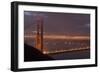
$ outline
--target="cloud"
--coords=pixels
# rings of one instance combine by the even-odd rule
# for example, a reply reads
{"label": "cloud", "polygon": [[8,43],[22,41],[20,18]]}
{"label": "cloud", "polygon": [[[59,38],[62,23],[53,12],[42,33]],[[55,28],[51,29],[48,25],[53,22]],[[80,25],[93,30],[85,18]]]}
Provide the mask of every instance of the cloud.
{"label": "cloud", "polygon": [[33,14],[29,12],[24,12],[25,15],[27,15],[31,16]]}
{"label": "cloud", "polygon": [[89,23],[84,25],[86,26],[84,27],[88,27],[89,29],[90,25]]}
{"label": "cloud", "polygon": [[49,17],[46,15],[46,14],[38,12],[34,12],[26,11],[24,13],[25,15],[37,17],[38,16],[45,18]]}

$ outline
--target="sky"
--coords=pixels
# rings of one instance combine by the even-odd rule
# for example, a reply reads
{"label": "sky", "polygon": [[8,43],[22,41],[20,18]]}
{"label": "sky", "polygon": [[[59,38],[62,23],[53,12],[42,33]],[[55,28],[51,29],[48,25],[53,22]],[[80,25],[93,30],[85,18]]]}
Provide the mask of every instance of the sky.
{"label": "sky", "polygon": [[56,34],[71,35],[89,35],[90,33],[90,14],[86,14],[72,13],[62,13],[48,12],[44,12],[28,11],[24,11],[24,29],[25,33],[34,33],[32,32],[36,31],[36,27],[38,15],[39,16],[43,18],[43,23],[44,33],[47,34]]}

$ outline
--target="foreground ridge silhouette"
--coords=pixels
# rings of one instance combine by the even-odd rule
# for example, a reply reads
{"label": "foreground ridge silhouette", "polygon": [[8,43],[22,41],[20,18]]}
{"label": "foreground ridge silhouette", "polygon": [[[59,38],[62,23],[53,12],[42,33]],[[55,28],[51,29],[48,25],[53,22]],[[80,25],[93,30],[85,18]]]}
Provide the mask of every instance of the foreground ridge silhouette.
{"label": "foreground ridge silhouette", "polygon": [[53,60],[53,58],[49,57],[51,56],[45,55],[37,49],[33,47],[26,44],[24,44],[24,60],[25,62],[30,61],[40,61],[49,60]]}

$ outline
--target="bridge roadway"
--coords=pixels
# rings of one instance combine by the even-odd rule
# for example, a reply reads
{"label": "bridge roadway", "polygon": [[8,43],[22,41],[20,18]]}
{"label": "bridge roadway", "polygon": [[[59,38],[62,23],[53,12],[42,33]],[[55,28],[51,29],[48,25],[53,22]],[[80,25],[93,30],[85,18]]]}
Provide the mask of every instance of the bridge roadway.
{"label": "bridge roadway", "polygon": [[[45,35],[44,34],[43,39],[47,40],[45,39],[50,40],[50,39],[53,40],[59,39],[64,40],[90,40],[90,37],[88,36],[72,36],[60,35]],[[28,38],[34,38],[35,40],[36,36],[37,35],[32,36],[34,35],[26,35],[23,37]]]}

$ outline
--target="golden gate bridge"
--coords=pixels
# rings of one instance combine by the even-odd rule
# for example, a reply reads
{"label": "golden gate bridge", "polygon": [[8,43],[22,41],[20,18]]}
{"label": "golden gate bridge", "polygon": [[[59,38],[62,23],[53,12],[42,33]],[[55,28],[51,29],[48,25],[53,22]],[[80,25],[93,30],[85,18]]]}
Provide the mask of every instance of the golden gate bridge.
{"label": "golden gate bridge", "polygon": [[[90,48],[89,41],[89,39],[90,41],[89,36],[67,36],[63,35],[65,36],[61,35],[44,35],[43,38],[44,42],[43,40],[43,43],[41,42],[43,45],[42,51],[41,48],[39,48],[40,47],[42,46],[38,46],[39,47],[38,48],[41,52],[45,54],[53,54],[66,52],[77,51],[88,50]],[[61,42],[67,46],[74,46],[72,47],[63,48],[63,46],[59,49],[56,48],[55,43],[58,42],[62,41],[63,39],[64,43],[63,42]],[[55,45],[52,46],[56,49],[50,50],[49,50],[46,48],[45,47],[46,43],[47,45],[49,41],[50,42]],[[35,35],[36,36],[32,35],[25,35],[27,36],[23,36],[27,39],[32,39],[36,40],[37,36]],[[36,46],[35,46],[37,49],[37,44],[36,42],[35,44]],[[58,47],[60,45],[59,43]],[[48,48],[50,49],[49,46]]]}
{"label": "golden gate bridge", "polygon": [[[37,28],[37,30],[33,32],[35,32],[34,36],[33,34],[27,34],[23,37],[27,40],[28,39],[34,39],[35,43],[35,48],[36,48],[44,54],[54,54],[66,52],[79,51],[85,50],[89,50],[90,48],[90,37],[88,36],[79,36],[75,35],[77,36],[63,35],[59,35],[49,34],[51,35],[47,34],[44,34],[43,27],[43,18],[42,17],[38,17],[37,22],[36,30]],[[61,44],[56,44],[56,46],[55,45],[55,43],[59,43],[59,42],[65,46],[66,47],[61,46],[63,47],[57,47],[59,48],[55,47],[58,46]],[[50,43],[54,44],[54,45],[48,47],[47,45],[50,45]],[[62,43],[60,42],[63,41]]]}

